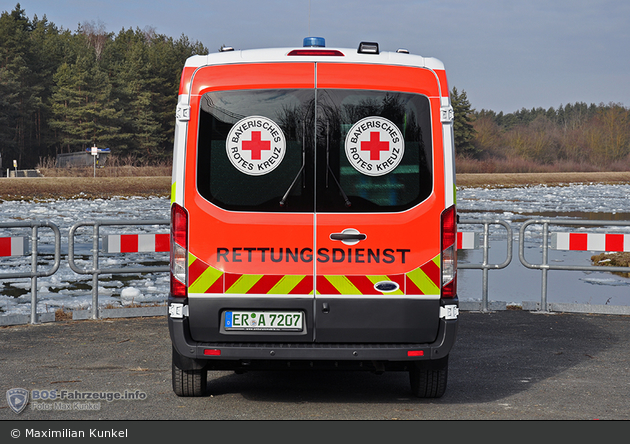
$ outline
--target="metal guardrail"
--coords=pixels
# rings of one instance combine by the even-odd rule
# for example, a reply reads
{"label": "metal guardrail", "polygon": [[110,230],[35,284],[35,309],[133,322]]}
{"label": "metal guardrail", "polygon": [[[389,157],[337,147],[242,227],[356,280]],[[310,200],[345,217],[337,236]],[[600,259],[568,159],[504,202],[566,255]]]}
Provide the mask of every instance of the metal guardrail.
{"label": "metal guardrail", "polygon": [[[458,269],[482,269],[482,296],[481,311],[485,312],[489,311],[488,289],[488,271],[492,269],[502,269],[506,267],[511,263],[513,250],[512,241],[513,236],[511,227],[507,222],[499,219],[489,220],[460,219],[457,225],[483,225],[483,246],[479,246],[483,249],[483,260],[481,264],[464,264],[458,263]],[[505,261],[499,264],[489,264],[489,243],[490,225],[501,225],[506,229],[507,235],[507,249]]]}
{"label": "metal guardrail", "polygon": [[[68,246],[68,262],[71,269],[78,274],[87,274],[92,275],[92,319],[98,319],[99,315],[98,298],[98,279],[100,274],[119,274],[168,272],[170,268],[168,265],[164,266],[131,267],[107,268],[100,268],[99,263],[99,256],[100,250],[99,246],[100,232],[100,228],[104,226],[128,226],[151,225],[170,225],[170,220],[166,219],[158,219],[154,220],[136,220],[132,221],[110,220],[103,220],[80,222],[72,226],[69,231]],[[92,269],[86,269],[79,267],[75,262],[75,236],[78,229],[86,226],[92,226]]]}
{"label": "metal guardrail", "polygon": [[[101,227],[122,226],[145,226],[149,225],[170,226],[170,219],[156,219],[154,220],[106,220],[86,221],[77,223],[70,228],[68,238],[68,262],[71,269],[78,274],[92,275],[92,300],[91,315],[92,319],[99,319],[98,290],[98,283],[100,274],[135,274],[165,272],[169,271],[169,265],[160,266],[124,267],[101,267],[99,263],[100,254],[113,251],[125,253],[131,251],[118,245],[117,250],[112,250],[112,242],[121,242],[114,237],[126,237],[135,235],[114,235],[101,233]],[[551,270],[565,270],[630,273],[630,267],[608,267],[553,264],[549,263],[550,236],[549,225],[580,226],[629,226],[626,221],[591,221],[567,219],[548,219],[543,218],[529,220],[523,223],[519,233],[519,260],[526,268],[542,270],[542,285],[541,302],[537,309],[544,312],[548,311],[547,292],[547,273]],[[0,228],[31,228],[31,252],[21,248],[19,255],[31,256],[31,271],[0,273],[0,279],[31,278],[31,309],[30,322],[34,324],[38,322],[37,303],[37,278],[50,276],[56,273],[59,268],[61,260],[61,236],[59,228],[54,223],[46,221],[0,223]],[[508,222],[498,219],[460,219],[458,225],[483,225],[483,233],[475,233],[475,240],[464,249],[483,249],[483,263],[458,263],[458,269],[482,269],[482,294],[481,311],[489,311],[488,288],[488,271],[506,268],[511,263],[513,254],[513,231]],[[543,225],[542,264],[531,264],[525,258],[524,252],[527,228],[536,224]],[[42,271],[38,270],[38,244],[39,230],[43,227],[50,228],[54,234],[54,262],[48,270]],[[507,241],[505,261],[497,264],[489,263],[490,229],[491,225],[500,225],[505,229]],[[77,256],[86,257],[76,253],[78,230],[84,227],[92,227],[91,268],[82,268],[75,261]],[[152,251],[165,251],[163,235],[141,235],[136,235],[144,240],[153,237],[157,249],[158,236],[162,236],[159,241],[161,250]],[[145,253],[151,251],[143,244],[132,252]],[[477,234],[482,234],[483,243],[478,243]],[[559,234],[551,233],[554,239],[560,239]],[[624,236],[622,244],[629,243]],[[101,247],[101,235],[104,240]],[[619,236],[615,239],[619,244]]]}
{"label": "metal guardrail", "polygon": [[[526,267],[530,269],[538,269],[542,271],[542,279],[541,300],[539,310],[544,312],[548,312],[547,289],[547,274],[551,270],[586,271],[609,272],[630,272],[630,267],[596,266],[549,264],[549,225],[574,226],[584,227],[591,226],[621,226],[628,227],[628,221],[597,221],[562,219],[553,219],[543,218],[528,220],[521,226],[519,234],[519,258],[521,263]],[[542,263],[538,264],[532,264],[525,259],[524,248],[526,231],[528,227],[534,224],[543,226],[542,255]]]}
{"label": "metal guardrail", "polygon": [[[61,251],[61,237],[59,227],[52,222],[48,221],[32,221],[28,222],[16,222],[0,223],[0,228],[31,228],[31,270],[28,272],[16,272],[0,273],[0,279],[21,278],[31,278],[31,310],[30,321],[33,325],[38,322],[37,305],[37,278],[50,276],[57,272],[60,265]],[[38,271],[38,248],[39,228],[44,227],[50,228],[53,231],[55,239],[54,261],[52,267],[45,271]]]}

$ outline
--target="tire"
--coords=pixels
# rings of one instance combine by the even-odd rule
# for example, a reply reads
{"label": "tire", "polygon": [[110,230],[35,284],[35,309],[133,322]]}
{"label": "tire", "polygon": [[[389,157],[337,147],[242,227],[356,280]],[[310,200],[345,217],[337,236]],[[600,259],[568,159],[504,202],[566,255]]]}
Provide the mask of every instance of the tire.
{"label": "tire", "polygon": [[437,398],[442,397],[446,390],[448,371],[448,356],[437,360],[418,361],[413,363],[409,371],[411,390],[414,396],[421,398]]}
{"label": "tire", "polygon": [[173,389],[176,395],[182,397],[197,397],[202,396],[205,394],[207,387],[207,370],[203,369],[189,370],[183,370],[176,365],[175,360],[173,360],[172,367],[172,383]]}

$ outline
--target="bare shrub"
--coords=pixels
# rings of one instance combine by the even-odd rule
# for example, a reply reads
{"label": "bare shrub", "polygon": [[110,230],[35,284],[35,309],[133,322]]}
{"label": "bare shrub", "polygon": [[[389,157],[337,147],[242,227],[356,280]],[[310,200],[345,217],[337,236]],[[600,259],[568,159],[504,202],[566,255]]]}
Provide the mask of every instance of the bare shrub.
{"label": "bare shrub", "polygon": [[539,163],[533,160],[516,156],[511,158],[503,157],[490,157],[480,160],[461,157],[457,157],[456,162],[456,172],[460,174],[482,174],[505,173],[549,173],[572,172],[619,172],[630,171],[630,155],[628,158],[611,163],[604,166],[588,162],[588,160],[579,161],[566,159],[558,160],[552,163],[544,164]]}
{"label": "bare shrub", "polygon": [[92,177],[96,174],[97,177],[129,177],[136,176],[140,177],[147,176],[170,176],[172,171],[172,160],[168,159],[150,162],[147,160],[128,155],[123,156],[109,155],[104,166],[97,168],[95,172],[93,167],[82,167],[56,168],[56,162],[54,158],[40,158],[37,168],[44,177]]}
{"label": "bare shrub", "polygon": [[[607,252],[596,255],[591,256],[591,260],[593,265],[597,266],[620,267],[630,267],[630,253],[626,252],[615,252],[611,253]],[[624,272],[614,272],[613,274],[625,277],[630,277],[630,273]]]}

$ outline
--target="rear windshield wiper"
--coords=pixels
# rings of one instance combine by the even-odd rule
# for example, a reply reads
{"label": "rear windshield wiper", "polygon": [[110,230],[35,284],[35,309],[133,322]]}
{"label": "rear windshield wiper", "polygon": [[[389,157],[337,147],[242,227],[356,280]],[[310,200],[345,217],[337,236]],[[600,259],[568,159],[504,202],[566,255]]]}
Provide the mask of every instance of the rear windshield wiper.
{"label": "rear windshield wiper", "polygon": [[326,130],[326,161],[327,167],[326,182],[326,186],[328,189],[328,171],[333,178],[345,202],[346,207],[350,207],[351,203],[349,200],[340,183],[336,177],[330,166],[329,159],[329,124],[327,121]]}
{"label": "rear windshield wiper", "polygon": [[284,206],[289,195],[295,184],[302,173],[304,169],[304,162],[303,162],[302,166],[297,174],[295,178],[287,190],[280,202],[279,201],[280,206]]}
{"label": "rear windshield wiper", "polygon": [[306,134],[305,127],[305,123],[303,120],[302,155],[302,165],[296,176],[287,190],[284,195],[279,204],[282,208],[285,204],[291,191],[295,185],[298,179],[302,174],[304,170],[305,166],[306,159],[305,148],[305,140]]}

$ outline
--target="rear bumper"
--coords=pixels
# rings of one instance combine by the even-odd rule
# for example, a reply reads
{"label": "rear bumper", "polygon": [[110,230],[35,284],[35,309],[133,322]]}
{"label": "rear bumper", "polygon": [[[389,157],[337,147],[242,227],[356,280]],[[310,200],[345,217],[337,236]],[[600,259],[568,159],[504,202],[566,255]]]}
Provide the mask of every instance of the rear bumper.
{"label": "rear bumper", "polygon": [[253,361],[263,361],[269,364],[274,362],[283,363],[294,361],[322,361],[361,362],[365,361],[398,362],[439,359],[447,356],[455,343],[458,326],[458,319],[440,319],[437,337],[434,342],[422,344],[364,344],[345,344],[305,342],[293,343],[273,343],[227,342],[207,343],[193,341],[190,336],[187,318],[175,319],[168,317],[169,330],[174,350],[183,358],[181,364],[187,367],[196,368],[203,366],[220,369],[241,368],[244,362],[248,365]]}

